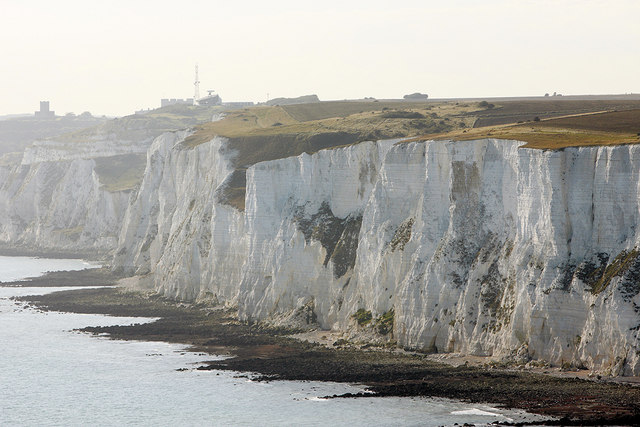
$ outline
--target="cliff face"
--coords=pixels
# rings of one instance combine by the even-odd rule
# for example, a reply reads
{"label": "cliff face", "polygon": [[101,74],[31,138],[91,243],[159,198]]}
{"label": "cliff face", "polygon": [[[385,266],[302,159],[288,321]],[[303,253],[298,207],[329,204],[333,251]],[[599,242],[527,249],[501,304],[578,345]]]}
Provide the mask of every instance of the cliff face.
{"label": "cliff face", "polygon": [[111,253],[117,245],[123,218],[127,208],[129,198],[144,164],[140,160],[157,135],[161,134],[167,124],[160,119],[133,116],[109,121],[97,120],[101,125],[33,143],[11,157],[0,158],[0,247],[37,253],[53,251],[78,254],[103,255]]}
{"label": "cliff face", "polygon": [[146,174],[138,194],[130,201],[114,264],[141,277],[141,281],[174,298],[215,300],[238,307],[242,318],[292,323],[317,323],[322,327],[369,333],[383,339],[393,338],[406,347],[568,363],[617,374],[640,374],[637,335],[640,324],[640,256],[638,242],[640,148],[635,146],[580,148],[551,151],[519,149],[516,141],[421,142],[393,145],[396,141],[367,142],[353,146],[257,164],[247,169],[244,213],[225,204],[224,189],[232,180],[232,152],[221,137],[191,149],[180,144],[181,134],[157,139],[148,153]]}
{"label": "cliff face", "polygon": [[124,221],[114,265],[129,273],[140,275],[141,279],[171,297],[192,300],[196,298],[220,299],[224,301],[234,301],[238,291],[238,283],[246,255],[244,248],[243,214],[231,207],[218,202],[221,191],[234,170],[229,160],[233,154],[226,151],[224,139],[218,138],[189,150],[181,143],[186,134],[175,133],[158,138],[148,152],[145,176],[137,195],[131,199]]}
{"label": "cliff face", "polygon": [[296,316],[306,319],[309,315],[324,327],[336,327],[341,319],[344,324],[349,308],[343,306],[344,296],[348,294],[348,287],[358,287],[353,281],[353,274],[366,204],[377,180],[379,170],[387,152],[396,141],[367,142],[346,148],[321,151],[313,155],[306,155],[258,164],[248,170],[245,220],[246,240],[246,260],[238,300],[240,313],[247,318],[263,319]]}
{"label": "cliff face", "polygon": [[3,168],[0,184],[0,243],[13,248],[17,247],[34,251],[57,251],[105,253],[116,247],[122,217],[126,209],[129,192],[108,192],[103,189],[95,172],[95,161],[91,159],[77,159],[64,161],[42,162]]}
{"label": "cliff face", "polygon": [[395,333],[399,343],[412,347],[507,357],[529,356],[559,364],[566,362],[616,372],[639,373],[637,343],[640,259],[637,252],[638,191],[639,147],[584,148],[549,151],[518,149],[518,142],[488,140],[459,143],[427,143],[396,146],[387,156],[365,210],[355,271],[356,285],[349,298],[352,309],[362,305],[377,314],[395,308]]}

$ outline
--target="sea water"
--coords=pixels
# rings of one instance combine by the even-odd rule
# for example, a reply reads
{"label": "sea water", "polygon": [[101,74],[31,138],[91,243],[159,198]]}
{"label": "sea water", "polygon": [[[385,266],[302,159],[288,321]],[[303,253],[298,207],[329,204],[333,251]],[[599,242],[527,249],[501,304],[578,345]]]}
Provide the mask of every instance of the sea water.
{"label": "sea water", "polygon": [[49,271],[75,271],[100,266],[95,263],[91,263],[80,259],[52,259],[29,257],[20,257],[0,256],[0,282],[9,282],[32,277],[38,277]]}
{"label": "sea water", "polygon": [[[443,425],[529,419],[523,412],[498,410],[487,405],[473,405],[446,399],[392,398],[322,399],[324,395],[363,392],[363,386],[333,383],[284,381],[258,382],[251,380],[251,375],[222,371],[199,371],[194,368],[215,356],[188,352],[184,346],[159,342],[118,341],[74,331],[82,327],[132,324],[152,321],[154,319],[48,312],[42,312],[11,297],[48,293],[71,288],[22,288],[0,287],[0,425],[118,426],[123,425],[162,426],[260,426],[302,425],[306,426],[343,425],[347,426]],[[0,281],[14,280],[58,269],[70,269],[77,260],[55,260],[0,257]]]}

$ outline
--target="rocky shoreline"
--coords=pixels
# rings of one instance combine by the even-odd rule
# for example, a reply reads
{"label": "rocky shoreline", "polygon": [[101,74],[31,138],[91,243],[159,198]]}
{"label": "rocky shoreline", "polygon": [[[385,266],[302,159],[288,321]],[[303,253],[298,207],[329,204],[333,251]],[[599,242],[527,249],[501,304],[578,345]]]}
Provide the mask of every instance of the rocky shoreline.
{"label": "rocky shoreline", "polygon": [[[125,316],[158,317],[157,321],[140,325],[84,328],[89,333],[108,333],[113,339],[163,341],[187,344],[195,350],[218,355],[235,356],[221,361],[212,361],[198,369],[218,369],[256,373],[259,380],[315,380],[365,384],[372,393],[332,397],[408,396],[444,397],[520,409],[554,418],[543,423],[549,425],[627,425],[640,423],[640,388],[626,384],[549,376],[535,373],[461,365],[456,367],[431,361],[427,355],[393,351],[389,349],[343,345],[329,347],[292,338],[297,331],[260,324],[249,325],[238,321],[234,310],[203,305],[174,303],[156,295],[132,292],[120,288],[106,287],[98,289],[86,289],[20,298],[45,310]],[[83,286],[114,284],[116,278],[101,270],[88,270],[83,272],[64,272],[52,283]],[[32,281],[13,284],[24,286],[37,286],[56,278],[54,274]]]}

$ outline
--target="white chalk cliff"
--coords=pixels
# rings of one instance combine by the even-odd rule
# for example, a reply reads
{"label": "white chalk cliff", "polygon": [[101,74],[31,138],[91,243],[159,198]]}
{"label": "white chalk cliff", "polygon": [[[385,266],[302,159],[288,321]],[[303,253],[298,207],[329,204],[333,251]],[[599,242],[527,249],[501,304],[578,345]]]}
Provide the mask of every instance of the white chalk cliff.
{"label": "white chalk cliff", "polygon": [[110,124],[106,133],[102,127],[91,129],[79,141],[51,140],[36,141],[22,153],[20,162],[5,162],[0,168],[0,247],[37,252],[61,252],[92,254],[106,254],[111,252],[117,245],[123,218],[127,208],[131,190],[108,191],[96,170],[98,161],[107,163],[115,156],[145,153],[156,135],[161,132],[145,128],[119,129],[117,124]]}
{"label": "white chalk cliff", "polygon": [[110,192],[103,189],[95,172],[95,159],[77,159],[64,161],[42,162],[2,169],[0,185],[0,243],[15,248],[21,248],[33,251],[58,251],[104,253],[113,249],[117,243],[119,231],[129,196],[128,192]]}
{"label": "white chalk cliff", "polygon": [[[323,328],[379,334],[381,339],[393,339],[404,347],[570,364],[614,374],[640,374],[640,352],[637,335],[640,324],[640,230],[636,230],[640,213],[640,146],[573,148],[556,151],[522,149],[517,141],[418,142],[378,141],[256,164],[247,169],[245,211],[226,205],[224,190],[232,179],[234,154],[223,137],[192,148],[180,143],[186,134],[174,133],[159,137],[148,150],[145,176],[138,192],[132,195],[124,218],[114,266],[138,276],[140,281],[173,298],[211,300],[237,307],[243,319],[279,322],[311,322]],[[358,326],[353,316],[358,312],[372,317],[368,327]],[[380,327],[383,318],[394,323],[392,334]]]}
{"label": "white chalk cliff", "polygon": [[138,189],[108,192],[95,169],[100,158],[143,151],[149,144],[148,138],[103,138],[95,144],[72,145],[53,141],[37,144],[25,153],[21,164],[0,167],[0,244],[36,250],[114,252],[114,268],[136,276],[139,283],[176,299],[213,301],[237,307],[243,319],[312,326],[345,331],[357,339],[394,340],[402,347],[493,356],[522,361],[532,359],[579,366],[611,374],[640,374],[640,229],[640,146],[590,147],[548,151],[519,148],[521,142],[494,140],[458,142],[404,142],[396,140],[369,142],[256,164],[247,169],[244,211],[230,205],[226,188],[236,185],[233,146],[223,137],[192,147],[184,143],[188,130],[161,134],[148,149],[145,174]]}

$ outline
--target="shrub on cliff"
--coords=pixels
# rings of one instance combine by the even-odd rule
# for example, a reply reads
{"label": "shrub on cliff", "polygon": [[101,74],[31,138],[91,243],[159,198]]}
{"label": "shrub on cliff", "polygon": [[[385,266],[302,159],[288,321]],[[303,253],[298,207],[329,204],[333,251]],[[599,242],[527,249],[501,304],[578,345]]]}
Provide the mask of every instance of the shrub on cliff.
{"label": "shrub on cliff", "polygon": [[358,309],[351,317],[356,320],[359,326],[364,326],[368,324],[372,319],[372,312],[364,309]]}

